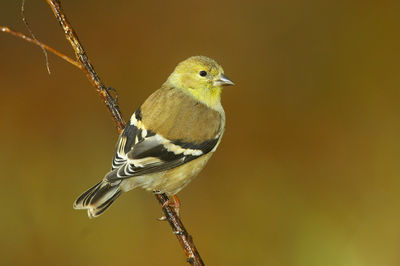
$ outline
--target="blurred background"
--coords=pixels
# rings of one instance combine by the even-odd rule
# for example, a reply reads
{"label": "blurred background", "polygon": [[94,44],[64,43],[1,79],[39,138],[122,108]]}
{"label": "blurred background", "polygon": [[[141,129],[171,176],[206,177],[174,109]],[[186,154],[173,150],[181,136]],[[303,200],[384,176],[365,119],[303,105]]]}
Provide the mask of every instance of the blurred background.
{"label": "blurred background", "polygon": [[[400,265],[400,104],[399,46],[400,6],[399,1],[183,1],[87,1],[63,1],[63,7],[101,78],[107,85],[118,89],[120,106],[126,120],[145,99],[164,82],[177,63],[190,56],[201,54],[217,59],[236,86],[224,89],[223,104],[227,114],[226,132],[219,149],[200,176],[179,194],[182,203],[181,216],[207,265],[272,265],[276,266],[365,265]],[[72,202],[85,190],[96,183],[109,170],[117,134],[109,114],[82,71],[49,53],[51,76],[46,71],[44,55],[38,47],[1,32],[0,37],[0,86],[2,98],[0,108],[0,162],[1,178],[0,253],[2,265],[186,265],[184,255],[167,223],[155,221],[161,214],[160,206],[151,193],[137,190],[125,194],[100,218],[89,220],[86,213],[72,210]],[[73,53],[50,9],[43,0],[26,0],[25,14],[33,31],[39,40],[74,57]],[[0,6],[0,23],[26,33],[20,14],[20,1],[2,0]]]}

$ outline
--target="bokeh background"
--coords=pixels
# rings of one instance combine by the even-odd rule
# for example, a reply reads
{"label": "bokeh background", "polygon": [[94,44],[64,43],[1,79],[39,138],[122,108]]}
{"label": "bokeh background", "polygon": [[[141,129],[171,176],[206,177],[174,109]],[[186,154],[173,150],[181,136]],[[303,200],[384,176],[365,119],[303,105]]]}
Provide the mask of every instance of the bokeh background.
{"label": "bokeh background", "polygon": [[[87,0],[83,1],[63,1],[64,10],[77,32],[100,76],[107,85],[118,89],[121,109],[126,119],[156,89],[162,84],[178,62],[192,55],[203,54],[216,59],[224,66],[225,73],[238,85],[224,89],[223,102],[227,115],[226,133],[217,153],[199,177],[180,193],[183,220],[194,239],[205,262],[209,265],[340,266],[400,266],[400,95],[399,54],[400,1],[394,1],[171,1],[117,1]],[[186,265],[184,255],[167,223],[155,221],[162,213],[152,193],[138,190],[125,194],[99,219],[89,220],[85,212],[74,211],[71,204],[77,196],[100,179],[109,169],[117,133],[109,115],[83,73],[55,56],[49,54],[51,75],[47,73],[43,54],[38,47],[2,33],[0,37],[0,85],[1,93],[0,116],[0,167],[1,175],[0,256],[2,265]],[[40,40],[68,54],[74,56],[45,0],[28,0],[24,9],[32,30]],[[0,25],[5,25],[27,33],[21,21],[19,1],[3,0],[0,4]]]}

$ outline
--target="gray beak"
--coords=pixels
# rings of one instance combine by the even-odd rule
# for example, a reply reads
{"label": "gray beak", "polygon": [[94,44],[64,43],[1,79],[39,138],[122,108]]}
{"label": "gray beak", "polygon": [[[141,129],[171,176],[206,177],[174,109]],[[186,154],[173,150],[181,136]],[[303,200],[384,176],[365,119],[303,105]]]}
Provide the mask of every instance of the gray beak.
{"label": "gray beak", "polygon": [[228,77],[223,74],[221,74],[218,78],[218,79],[214,81],[214,85],[218,86],[222,86],[235,85]]}

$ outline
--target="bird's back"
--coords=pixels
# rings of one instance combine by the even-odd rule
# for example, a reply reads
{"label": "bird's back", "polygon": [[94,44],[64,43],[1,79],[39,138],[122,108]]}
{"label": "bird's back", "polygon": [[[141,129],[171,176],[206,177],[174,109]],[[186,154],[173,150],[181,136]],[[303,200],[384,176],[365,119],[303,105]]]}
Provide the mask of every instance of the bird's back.
{"label": "bird's back", "polygon": [[[142,121],[146,128],[158,133],[167,139],[178,139],[184,142],[196,144],[208,139],[213,139],[224,130],[225,115],[222,108],[218,111],[210,108],[195,99],[178,88],[171,88],[164,86],[162,88],[154,92],[144,103],[141,107]],[[173,101],[169,100],[173,97]]]}

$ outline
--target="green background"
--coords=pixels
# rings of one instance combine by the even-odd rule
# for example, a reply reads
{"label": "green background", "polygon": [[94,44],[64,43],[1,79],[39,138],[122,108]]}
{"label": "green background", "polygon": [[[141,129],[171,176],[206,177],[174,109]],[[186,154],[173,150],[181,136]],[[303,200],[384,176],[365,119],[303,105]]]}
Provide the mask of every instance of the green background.
{"label": "green background", "polygon": [[[198,178],[179,194],[182,201],[181,217],[194,239],[204,260],[208,265],[341,266],[400,266],[400,127],[399,54],[400,1],[394,1],[139,1],[87,1],[63,1],[64,9],[101,78],[108,85],[118,89],[121,109],[126,119],[155,90],[164,82],[177,63],[190,56],[201,54],[217,59],[236,86],[224,89],[223,102],[227,115],[226,133],[218,151]],[[73,210],[71,205],[77,196],[99,180],[109,170],[117,134],[109,115],[83,73],[69,64],[49,54],[51,75],[47,74],[44,57],[39,47],[0,33],[0,169],[1,173],[0,256],[2,265],[185,265],[185,257],[167,223],[155,221],[162,213],[152,193],[136,190],[125,194],[100,218],[89,220],[86,213]],[[33,31],[40,40],[72,56],[71,49],[45,1],[27,0],[25,13]],[[20,19],[20,1],[4,0],[0,4],[0,23],[27,33]]]}

